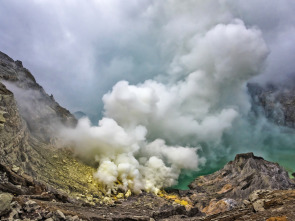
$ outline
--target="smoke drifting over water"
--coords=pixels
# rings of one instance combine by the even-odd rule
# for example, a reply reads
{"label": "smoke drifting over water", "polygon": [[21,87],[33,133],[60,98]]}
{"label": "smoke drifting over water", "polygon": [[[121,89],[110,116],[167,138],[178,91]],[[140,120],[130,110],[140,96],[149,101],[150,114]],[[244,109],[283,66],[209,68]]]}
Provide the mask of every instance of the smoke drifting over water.
{"label": "smoke drifting over water", "polygon": [[109,189],[113,188],[114,182],[119,181],[125,189],[131,188],[135,193],[144,190],[156,192],[161,188],[176,185],[180,174],[184,171],[194,171],[215,168],[219,161],[224,158],[229,159],[233,154],[243,151],[255,150],[258,154],[269,157],[268,153],[272,154],[283,148],[292,152],[293,132],[283,133],[280,128],[270,123],[262,116],[254,116],[251,112],[251,104],[246,87],[247,82],[265,70],[265,62],[270,51],[262,33],[258,27],[246,25],[242,19],[235,16],[228,4],[224,1],[188,1],[180,3],[176,1],[169,1],[165,3],[155,3],[146,10],[144,16],[148,18],[151,23],[157,21],[160,26],[162,43],[160,45],[163,52],[170,55],[170,60],[164,73],[138,84],[131,84],[126,81],[120,81],[113,86],[112,90],[103,95],[104,115],[97,126],[91,126],[89,119],[81,119],[76,129],[66,129],[62,131],[63,137],[74,144],[78,153],[85,157],[99,163],[95,177],[107,185]]}

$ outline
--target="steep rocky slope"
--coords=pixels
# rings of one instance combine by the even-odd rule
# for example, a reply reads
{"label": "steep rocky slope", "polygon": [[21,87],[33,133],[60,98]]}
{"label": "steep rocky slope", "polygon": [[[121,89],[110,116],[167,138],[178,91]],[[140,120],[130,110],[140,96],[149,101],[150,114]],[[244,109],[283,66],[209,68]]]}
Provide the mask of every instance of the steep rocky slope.
{"label": "steep rocky slope", "polygon": [[295,182],[289,178],[289,176],[285,169],[280,166],[276,163],[269,162],[260,157],[254,156],[252,152],[246,154],[238,154],[235,159],[224,166],[224,168],[210,175],[198,177],[189,186],[191,190],[188,192],[190,200],[202,211],[207,214],[212,214],[225,211],[238,206],[242,205],[243,201],[249,197],[254,191],[262,189],[265,190],[274,190],[295,189]]}
{"label": "steep rocky slope", "polygon": [[252,99],[253,104],[252,106],[255,113],[259,114],[261,113],[265,115],[266,117],[279,125],[287,126],[290,127],[295,128],[295,93],[294,82],[284,85],[278,85],[270,84],[263,87],[256,83],[251,83],[247,84],[249,93]]}
{"label": "steep rocky slope", "polygon": [[73,126],[76,124],[76,120],[70,112],[54,101],[53,97],[48,95],[39,84],[37,84],[33,76],[27,69],[23,68],[20,61],[14,61],[6,55],[0,52],[0,154],[0,164],[1,164],[11,169],[16,173],[22,176],[28,175],[41,182],[46,183],[47,186],[51,186],[70,192],[86,193],[86,191],[93,192],[97,192],[99,188],[93,177],[94,168],[91,167],[74,158],[71,150],[61,149],[56,148],[55,143],[57,127],[62,125]]}
{"label": "steep rocky slope", "polygon": [[198,178],[189,185],[190,189],[200,192],[207,193],[211,195],[215,194],[222,195],[222,197],[238,199],[240,201],[248,197],[254,190],[263,189],[286,189],[295,187],[295,183],[290,179],[286,170],[277,164],[265,160],[261,157],[254,156],[254,153],[237,154],[234,161],[230,161],[224,168],[208,176],[202,176]]}
{"label": "steep rocky slope", "polygon": [[44,90],[36,81],[30,71],[23,67],[21,61],[15,61],[0,51],[0,79],[13,93],[17,102],[20,113],[22,117],[25,121],[31,133],[40,140],[48,143],[53,136],[57,126],[60,124],[71,126],[75,126],[76,122],[77,122],[75,118],[69,111],[62,107],[54,100],[53,95],[49,96]]}

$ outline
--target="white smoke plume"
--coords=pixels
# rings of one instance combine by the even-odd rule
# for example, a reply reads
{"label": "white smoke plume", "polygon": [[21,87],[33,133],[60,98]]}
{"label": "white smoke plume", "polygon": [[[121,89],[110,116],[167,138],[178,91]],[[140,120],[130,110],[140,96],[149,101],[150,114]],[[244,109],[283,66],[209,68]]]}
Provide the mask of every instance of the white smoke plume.
{"label": "white smoke plume", "polygon": [[235,18],[224,1],[188,1],[180,3],[172,0],[165,3],[155,3],[147,9],[144,15],[152,21],[159,21],[162,41],[161,45],[163,54],[174,53],[165,73],[136,85],[132,85],[126,81],[121,81],[114,85],[112,90],[103,96],[104,110],[104,116],[99,122],[99,126],[91,126],[89,119],[83,119],[79,121],[77,128],[62,130],[62,136],[76,147],[77,152],[83,156],[99,163],[98,169],[94,176],[103,183],[111,190],[115,182],[119,181],[125,190],[130,189],[137,193],[143,190],[156,192],[161,188],[175,185],[182,170],[196,170],[205,163],[205,158],[200,156],[203,145],[210,148],[213,156],[214,149],[222,145],[223,135],[233,129],[239,120],[250,111],[250,103],[246,93],[246,85],[247,81],[258,74],[263,67],[263,63],[269,52],[266,44],[259,29],[255,27],[247,27],[242,20]]}
{"label": "white smoke plume", "polygon": [[295,1],[285,0],[204,0],[188,1],[171,0],[161,1],[147,0],[135,1],[107,0],[69,1],[47,0],[38,1],[34,0],[20,1],[16,0],[0,1],[0,50],[15,59],[22,60],[26,67],[31,70],[37,80],[49,94],[54,94],[55,99],[73,112],[82,111],[91,117],[93,123],[97,124],[102,109],[101,98],[116,82],[123,79],[133,84],[139,83],[163,73],[176,71],[170,63],[190,51],[192,36],[200,37],[218,24],[227,25],[236,18],[242,20],[247,28],[255,27],[260,30],[265,41],[270,50],[270,54],[266,60],[266,66],[260,77],[261,82],[269,81],[276,82],[280,81],[289,82],[290,74],[294,79],[295,68],[294,57],[295,43],[295,19],[293,15],[295,10]]}
{"label": "white smoke plume", "polygon": [[196,170],[200,164],[204,164],[204,158],[199,158],[196,153],[199,148],[191,148],[167,146],[164,140],[158,139],[149,143],[146,140],[146,128],[140,125],[127,129],[120,126],[113,119],[107,118],[100,120],[98,126],[91,126],[90,121],[86,118],[80,120],[76,128],[64,130],[62,134],[70,141],[74,141],[78,153],[86,157],[90,156],[99,163],[99,167],[94,176],[106,185],[110,191],[113,188],[116,181],[122,182],[122,188],[126,190],[130,189],[138,194],[143,189],[148,191],[157,192],[161,188],[175,185],[178,177],[182,169],[187,169]]}

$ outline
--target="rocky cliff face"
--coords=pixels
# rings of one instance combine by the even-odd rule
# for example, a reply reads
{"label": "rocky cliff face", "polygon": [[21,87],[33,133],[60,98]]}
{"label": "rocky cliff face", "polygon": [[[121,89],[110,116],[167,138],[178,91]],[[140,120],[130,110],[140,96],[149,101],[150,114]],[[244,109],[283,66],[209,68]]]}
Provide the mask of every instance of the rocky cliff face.
{"label": "rocky cliff face", "polygon": [[[0,165],[11,170],[22,177],[29,176],[33,179],[43,183],[47,189],[58,188],[64,191],[75,193],[98,192],[99,186],[93,179],[94,168],[87,165],[80,161],[75,159],[71,150],[59,149],[55,146],[56,132],[57,127],[62,126],[75,126],[76,120],[70,112],[62,107],[37,84],[31,73],[23,67],[21,61],[15,61],[0,51]],[[8,182],[9,178],[1,180],[10,187],[22,186],[22,183],[14,182]],[[9,173],[4,171],[3,176]]]}
{"label": "rocky cliff face", "polygon": [[287,189],[295,187],[295,183],[289,177],[287,171],[276,163],[269,162],[260,157],[254,156],[252,152],[245,154],[240,154],[236,155],[235,159],[226,164],[224,168],[208,176],[202,176],[198,178],[189,185],[190,189],[195,190],[201,193],[206,193],[210,195],[215,195],[219,197],[231,198],[240,201],[248,197],[254,190],[263,189]]}
{"label": "rocky cliff face", "polygon": [[267,118],[279,125],[286,126],[293,128],[295,128],[295,91],[294,84],[283,85],[285,86],[279,85],[277,86],[270,84],[264,87],[254,83],[247,84],[249,93],[252,98],[253,106],[253,111],[257,114],[263,113]]}
{"label": "rocky cliff face", "polygon": [[69,111],[62,107],[54,100],[53,95],[49,96],[44,90],[36,81],[30,71],[23,67],[21,61],[15,61],[0,51],[0,79],[13,93],[16,100],[19,111],[22,117],[25,121],[30,132],[41,141],[49,143],[52,138],[57,127],[61,124],[68,126],[75,126],[77,121],[73,115]]}
{"label": "rocky cliff face", "polygon": [[213,214],[219,212],[228,210],[242,204],[244,200],[249,198],[250,194],[257,190],[274,190],[295,189],[295,182],[289,178],[289,176],[285,169],[280,166],[276,163],[269,162],[260,157],[254,156],[252,152],[246,154],[238,154],[235,159],[224,166],[224,168],[210,175],[199,177],[189,185],[191,191],[189,191],[190,196],[189,197],[198,208],[207,214]]}
{"label": "rocky cliff face", "polygon": [[0,85],[0,108],[1,112],[0,116],[1,120],[0,127],[0,136],[1,134],[0,145],[1,149],[0,150],[1,155],[0,162],[8,164],[12,164],[15,162],[24,162],[28,160],[27,152],[25,148],[28,140],[28,135],[29,131],[28,131],[25,123],[19,114],[17,106],[14,97],[13,93],[6,88],[1,82]]}

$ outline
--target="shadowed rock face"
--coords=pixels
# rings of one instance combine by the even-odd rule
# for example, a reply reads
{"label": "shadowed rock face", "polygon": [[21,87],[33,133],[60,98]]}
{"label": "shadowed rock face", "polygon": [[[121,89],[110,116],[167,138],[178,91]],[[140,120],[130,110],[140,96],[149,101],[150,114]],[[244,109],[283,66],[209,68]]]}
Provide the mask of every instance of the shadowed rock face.
{"label": "shadowed rock face", "polygon": [[236,155],[235,159],[224,166],[224,168],[210,175],[199,177],[189,185],[190,189],[200,193],[206,194],[208,198],[230,198],[240,202],[249,196],[254,190],[265,189],[287,189],[295,187],[294,181],[290,179],[288,174],[285,169],[280,166],[276,163],[269,162],[260,157],[253,156],[253,153],[248,153],[244,154],[240,154]]}
{"label": "shadowed rock face", "polygon": [[253,111],[258,114],[262,113],[269,119],[279,125],[286,126],[293,128],[295,128],[295,94],[294,81],[292,84],[284,85],[285,86],[279,85],[278,86],[272,85],[268,85],[264,87],[257,84],[253,83],[247,85],[249,93],[252,98],[253,106]]}
{"label": "shadowed rock face", "polygon": [[53,141],[54,134],[60,125],[75,126],[77,121],[73,115],[69,111],[62,107],[54,100],[53,95],[49,96],[44,90],[36,81],[30,71],[24,68],[21,61],[15,61],[0,51],[0,79],[6,86],[9,90],[13,92],[19,110],[22,117],[25,121],[30,132],[36,137],[43,142],[49,143]]}
{"label": "shadowed rock face", "polygon": [[186,193],[195,206],[208,215],[217,214],[221,212],[225,212],[242,205],[244,200],[248,199],[252,192],[258,190],[279,190],[294,189],[295,185],[294,181],[290,179],[288,174],[285,169],[280,166],[276,163],[269,162],[260,157],[256,157],[253,153],[237,154],[235,159],[224,166],[224,168],[210,175],[198,177],[189,186],[191,190]]}
{"label": "shadowed rock face", "polygon": [[28,131],[25,123],[19,114],[17,106],[14,97],[13,93],[8,90],[1,82],[0,85],[0,116],[1,120],[0,125],[0,163],[10,164],[11,165],[17,162],[25,162],[29,160],[27,154],[31,152],[27,152],[26,149],[28,138]]}
{"label": "shadowed rock face", "polygon": [[[48,186],[53,186],[72,193],[76,192],[80,193],[93,192],[98,192],[99,186],[93,178],[93,174],[95,169],[74,158],[73,154],[70,150],[58,149],[55,144],[57,127],[62,125],[73,126],[76,124],[76,120],[70,112],[54,101],[53,97],[48,95],[36,81],[29,71],[23,67],[21,61],[14,61],[6,55],[0,52],[0,164],[15,171],[18,175],[25,176],[29,175],[33,179],[39,180]],[[14,185],[22,185],[20,182]],[[6,191],[3,186],[2,191]],[[7,172],[2,173],[7,175]]]}

